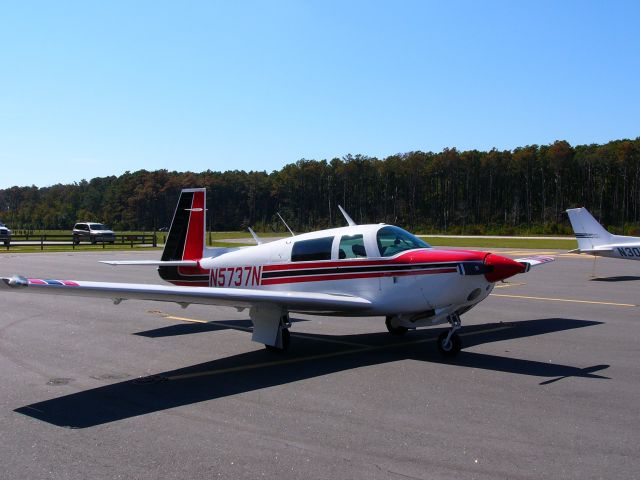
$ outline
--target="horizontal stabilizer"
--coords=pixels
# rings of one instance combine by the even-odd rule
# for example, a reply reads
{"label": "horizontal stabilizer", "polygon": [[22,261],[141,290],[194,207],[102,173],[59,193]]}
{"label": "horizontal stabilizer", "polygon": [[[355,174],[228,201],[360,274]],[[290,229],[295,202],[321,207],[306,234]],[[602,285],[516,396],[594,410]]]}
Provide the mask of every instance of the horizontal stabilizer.
{"label": "horizontal stabilizer", "polygon": [[152,260],[139,260],[137,261],[99,261],[102,263],[114,266],[125,266],[123,265],[131,266],[135,265],[142,266],[156,266],[197,267],[199,262],[196,260],[174,260],[170,261]]}
{"label": "horizontal stabilizer", "polygon": [[600,247],[590,248],[580,249],[582,248],[574,249],[567,252],[570,253],[579,253],[594,254],[598,254],[604,252],[609,252],[613,251],[613,247],[610,247],[602,246]]}

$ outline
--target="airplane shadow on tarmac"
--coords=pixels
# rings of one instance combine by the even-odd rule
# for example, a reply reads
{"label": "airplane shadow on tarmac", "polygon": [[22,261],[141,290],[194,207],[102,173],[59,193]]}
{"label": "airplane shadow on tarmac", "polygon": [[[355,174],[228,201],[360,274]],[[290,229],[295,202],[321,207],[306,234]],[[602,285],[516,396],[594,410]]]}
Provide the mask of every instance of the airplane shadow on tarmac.
{"label": "airplane shadow on tarmac", "polygon": [[600,277],[592,278],[591,281],[608,282],[619,282],[632,281],[636,281],[640,280],[640,276],[615,276],[611,277]]}
{"label": "airplane shadow on tarmac", "polygon": [[[446,363],[464,367],[549,378],[539,385],[545,385],[567,377],[580,377],[598,379],[609,378],[593,373],[610,367],[602,364],[585,368],[463,351],[454,359],[444,360],[437,351],[433,340],[443,329],[426,329],[412,332],[403,337],[393,337],[385,332],[355,335],[337,336],[292,333],[291,347],[286,354],[274,353],[261,349],[150,376],[116,383],[20,407],[15,412],[58,426],[69,428],[86,428],[173,408],[312,378],[356,368],[409,359],[434,363]],[[602,322],[560,318],[549,318],[508,323],[487,324],[466,327],[461,330],[465,347],[598,325]],[[166,328],[160,328],[157,336],[177,335],[205,331],[207,324],[185,324],[172,331]],[[244,323],[229,321],[207,328],[216,330],[225,326],[244,329]],[[153,331],[141,333],[153,337]]]}
{"label": "airplane shadow on tarmac", "polygon": [[[212,323],[182,323],[159,328],[147,331],[134,333],[135,335],[152,338],[158,338],[198,333],[229,329],[233,329],[249,331],[253,327],[250,319],[244,320],[230,320]],[[304,319],[299,319],[289,318],[292,324],[303,322],[309,321]]]}

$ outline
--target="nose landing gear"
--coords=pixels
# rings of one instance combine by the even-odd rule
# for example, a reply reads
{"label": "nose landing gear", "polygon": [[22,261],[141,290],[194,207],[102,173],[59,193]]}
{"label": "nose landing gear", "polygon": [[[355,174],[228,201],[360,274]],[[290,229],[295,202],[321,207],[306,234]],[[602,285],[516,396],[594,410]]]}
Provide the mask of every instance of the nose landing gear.
{"label": "nose landing gear", "polygon": [[461,320],[458,313],[454,313],[446,317],[451,326],[448,332],[442,332],[437,339],[437,344],[440,354],[446,357],[454,357],[459,353],[462,347],[461,337],[455,332],[461,328]]}

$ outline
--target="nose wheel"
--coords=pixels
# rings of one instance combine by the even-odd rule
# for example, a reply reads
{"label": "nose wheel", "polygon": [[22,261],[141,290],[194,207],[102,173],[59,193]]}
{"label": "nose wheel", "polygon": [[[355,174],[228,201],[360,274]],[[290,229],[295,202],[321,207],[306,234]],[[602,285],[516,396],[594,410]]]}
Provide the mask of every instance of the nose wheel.
{"label": "nose wheel", "polygon": [[461,337],[455,332],[461,328],[461,322],[460,317],[456,312],[448,317],[448,320],[452,327],[447,332],[443,332],[438,336],[437,343],[438,349],[441,355],[445,357],[454,357],[459,353],[462,347]]}

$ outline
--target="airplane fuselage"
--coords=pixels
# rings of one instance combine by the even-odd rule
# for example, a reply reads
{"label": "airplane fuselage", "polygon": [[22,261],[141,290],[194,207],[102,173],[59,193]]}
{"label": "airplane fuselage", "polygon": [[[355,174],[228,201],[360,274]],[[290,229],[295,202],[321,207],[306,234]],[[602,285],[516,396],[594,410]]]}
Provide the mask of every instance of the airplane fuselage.
{"label": "airplane fuselage", "polygon": [[[487,278],[486,271],[491,269],[485,263],[490,254],[478,251],[434,249],[425,244],[417,245],[402,242],[412,241],[407,232],[396,227],[378,224],[344,227],[299,235],[256,246],[241,248],[215,255],[216,250],[205,251],[205,257],[198,262],[198,267],[160,267],[160,274],[166,280],[177,285],[183,285],[225,288],[248,288],[278,291],[317,292],[356,296],[370,300],[370,308],[350,315],[397,315],[399,324],[406,324],[411,327],[443,323],[452,311],[467,310],[487,297],[493,289],[495,279]],[[514,274],[523,271],[521,265],[513,262]],[[391,240],[394,234],[398,236],[396,240]]]}
{"label": "airplane fuselage", "polygon": [[623,244],[615,244],[602,246],[603,250],[598,250],[588,253],[593,253],[598,256],[601,256],[629,260],[640,260],[640,242],[635,243]]}

